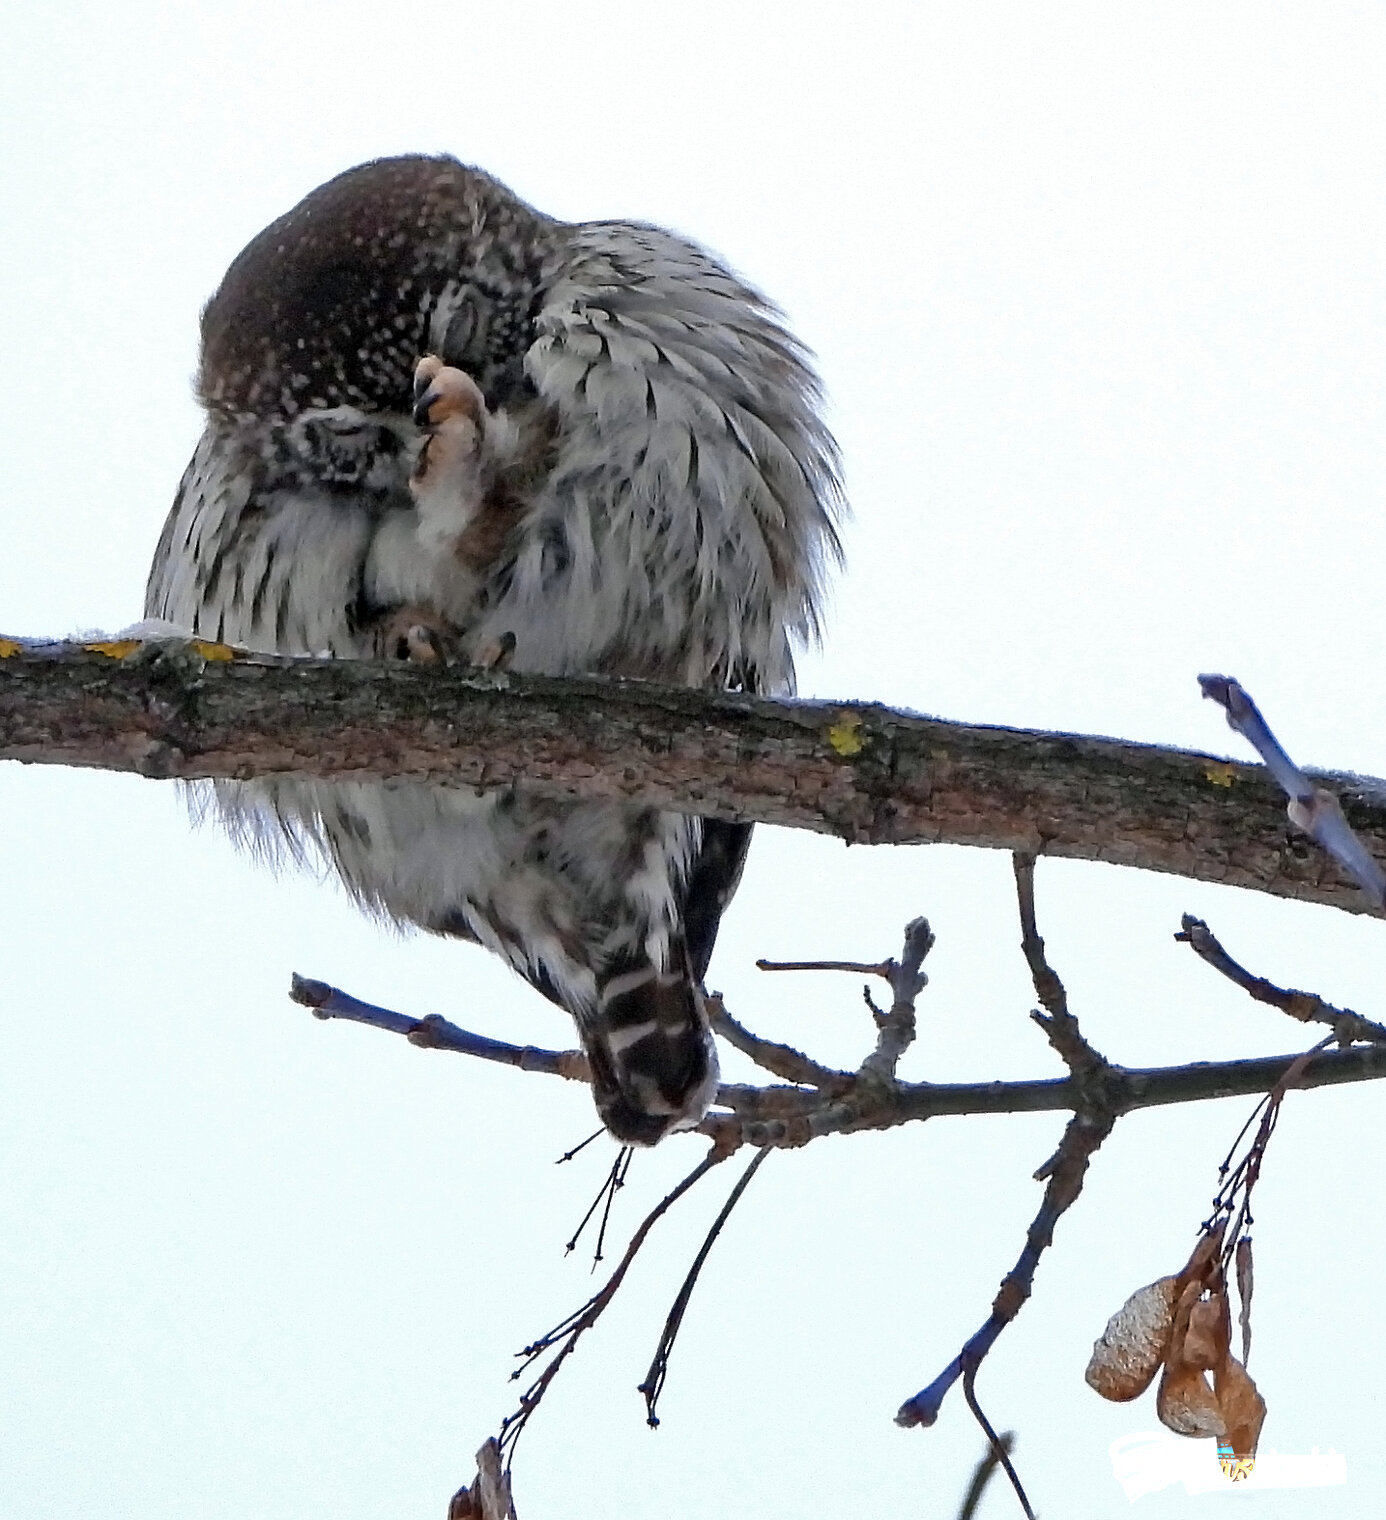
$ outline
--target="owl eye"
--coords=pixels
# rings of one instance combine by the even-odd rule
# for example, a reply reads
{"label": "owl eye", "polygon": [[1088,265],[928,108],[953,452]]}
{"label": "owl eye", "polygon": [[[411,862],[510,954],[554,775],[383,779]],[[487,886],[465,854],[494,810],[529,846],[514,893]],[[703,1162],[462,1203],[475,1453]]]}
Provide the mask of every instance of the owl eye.
{"label": "owl eye", "polygon": [[484,349],[485,335],[482,304],[476,291],[469,287],[460,293],[457,307],[450,317],[440,347],[441,355],[447,363],[459,368],[468,368],[468,359],[474,362]]}

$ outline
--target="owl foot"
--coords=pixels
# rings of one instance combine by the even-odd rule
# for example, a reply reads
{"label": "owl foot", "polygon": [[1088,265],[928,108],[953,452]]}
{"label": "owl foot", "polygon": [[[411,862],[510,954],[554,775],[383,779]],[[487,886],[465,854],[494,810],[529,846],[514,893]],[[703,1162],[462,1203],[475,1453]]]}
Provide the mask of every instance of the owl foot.
{"label": "owl foot", "polygon": [[470,663],[476,668],[493,671],[502,671],[509,668],[515,652],[517,643],[515,635],[509,631],[488,642],[476,653]]}
{"label": "owl foot", "polygon": [[458,657],[455,629],[430,612],[416,606],[404,606],[382,617],[374,630],[372,651],[375,657],[419,663],[453,663]]}
{"label": "owl foot", "polygon": [[[474,381],[462,370],[446,365],[435,355],[425,355],[416,364],[413,387],[413,419],[416,425],[433,436],[456,419],[463,419],[470,427],[474,439],[473,447],[479,450],[487,413],[484,395]],[[422,464],[428,459],[426,450]]]}
{"label": "owl foot", "polygon": [[472,514],[484,493],[482,480],[487,412],[483,393],[464,371],[445,365],[435,354],[421,357],[415,368],[413,421],[426,434],[409,485],[421,507],[439,492],[445,501],[456,497],[465,518]]}

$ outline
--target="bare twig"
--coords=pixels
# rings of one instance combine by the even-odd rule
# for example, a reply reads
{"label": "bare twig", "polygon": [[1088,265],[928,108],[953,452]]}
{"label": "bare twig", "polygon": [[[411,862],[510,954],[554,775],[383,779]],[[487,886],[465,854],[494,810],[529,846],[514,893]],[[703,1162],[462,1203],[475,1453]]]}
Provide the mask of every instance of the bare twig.
{"label": "bare twig", "polygon": [[1174,936],[1177,941],[1188,943],[1201,958],[1248,993],[1253,999],[1276,1007],[1300,1022],[1316,1021],[1333,1027],[1337,1041],[1345,1046],[1357,1041],[1386,1043],[1386,1026],[1363,1018],[1354,1012],[1328,1003],[1314,993],[1282,988],[1249,972],[1230,956],[1205,922],[1186,913],[1181,920],[1182,930]]}
{"label": "bare twig", "polygon": [[580,1081],[590,1081],[585,1055],[578,1051],[557,1052],[533,1047],[519,1047],[468,1032],[435,1014],[418,1019],[364,1002],[326,983],[293,975],[289,994],[292,1000],[310,1009],[316,1018],[355,1021],[403,1035],[415,1046],[466,1054],[491,1061]]}
{"label": "bare twig", "polygon": [[616,1194],[624,1185],[634,1154],[633,1147],[621,1146],[608,1172],[599,1191],[565,1247],[565,1254],[570,1254],[576,1247],[589,1222],[600,1206],[602,1213],[592,1265],[593,1272],[603,1259],[603,1247],[611,1210]]}
{"label": "bare twig", "polygon": [[1012,1271],[1003,1279],[989,1317],[942,1373],[930,1384],[902,1404],[895,1417],[896,1423],[906,1427],[934,1425],[946,1394],[969,1367],[979,1367],[1003,1330],[1014,1319],[1030,1294],[1039,1259],[1052,1240],[1057,1220],[1078,1197],[1090,1158],[1106,1137],[1116,1115],[1103,1128],[1076,1116],[1070,1120],[1058,1151],[1045,1168],[1048,1178],[1044,1200],[1027,1233],[1026,1243]]}
{"label": "bare twig", "polygon": [[866,963],[838,960],[791,961],[773,961],[761,958],[755,962],[757,969],[769,972],[844,972],[862,975],[868,975],[888,979],[894,962]]}
{"label": "bare twig", "polygon": [[[1228,1275],[1236,1248],[1252,1224],[1251,1199],[1284,1098],[1290,1089],[1300,1085],[1312,1058],[1331,1042],[1327,1040],[1295,1057],[1243,1126],[1219,1170],[1220,1185],[1213,1201],[1213,1212],[1202,1228],[1207,1235],[1218,1229],[1224,1242],[1221,1253],[1224,1276]],[[1243,1156],[1234,1166],[1234,1157],[1252,1123],[1257,1123],[1256,1133]]]}
{"label": "bare twig", "polygon": [[1235,679],[1218,675],[1200,675],[1199,680],[1204,696],[1224,707],[1229,725],[1247,739],[1262,757],[1271,775],[1289,798],[1287,813],[1293,823],[1316,841],[1347,872],[1378,910],[1386,905],[1386,874],[1348,823],[1337,797],[1330,791],[1317,785],[1292,761],[1270,729],[1255,703]]}
{"label": "bare twig", "polygon": [[657,1205],[649,1212],[634,1234],[618,1266],[599,1292],[552,1330],[519,1353],[523,1360],[511,1378],[518,1378],[546,1351],[558,1344],[558,1352],[521,1395],[519,1408],[503,1421],[498,1440],[500,1450],[506,1454],[508,1466],[513,1460],[514,1448],[521,1432],[539,1405],[548,1388],[582,1335],[596,1323],[619,1288],[629,1267],[655,1223],[711,1169],[725,1159],[727,1153],[715,1146],[705,1158]]}
{"label": "bare twig", "polygon": [[980,1502],[999,1464],[1002,1452],[1008,1457],[1015,1447],[1015,1432],[1008,1431],[1002,1433],[991,1442],[977,1465],[959,1508],[957,1520],[974,1520]]}
{"label": "bare twig", "polygon": [[851,1081],[850,1074],[821,1065],[795,1048],[756,1036],[732,1016],[719,994],[707,998],[707,1007],[713,1031],[764,1069],[785,1081],[824,1090],[831,1090]]}
{"label": "bare twig", "polygon": [[1022,932],[1022,950],[1030,970],[1037,995],[1047,1014],[1033,1013],[1032,1018],[1045,1032],[1054,1048],[1079,1080],[1103,1072],[1109,1064],[1082,1035],[1077,1019],[1070,1012],[1063,983],[1047,962],[1043,940],[1038,933],[1034,895],[1035,856],[1030,853],[1015,853],[1013,862]]}
{"label": "bare twig", "polygon": [[699,1275],[715,1241],[755,1173],[770,1153],[770,1148],[761,1148],[753,1158],[734,1187],[710,1229],[683,1283],[667,1317],[654,1357],[645,1378],[637,1389],[645,1396],[647,1408],[647,1423],[652,1427],[658,1426],[656,1406],[667,1377],[669,1359]]}
{"label": "bare twig", "polygon": [[899,961],[886,962],[886,978],[891,986],[894,999],[891,1009],[885,1013],[875,1012],[878,1034],[876,1049],[861,1063],[858,1078],[894,1081],[898,1063],[915,1038],[915,1001],[929,980],[922,970],[922,963],[936,942],[928,920],[921,917],[906,925],[904,945]]}
{"label": "bare twig", "polygon": [[[1045,1194],[1015,1266],[1002,1281],[988,1319],[938,1377],[899,1408],[895,1422],[904,1426],[933,1425],[946,1395],[961,1375],[970,1380],[1007,1324],[1015,1318],[1030,1295],[1039,1259],[1052,1241],[1058,1219],[1079,1197],[1090,1159],[1111,1131],[1122,1109],[1113,1101],[1123,1075],[1087,1044],[1068,1008],[1063,984],[1046,961],[1035,918],[1033,890],[1033,859],[1018,858],[1015,863],[1023,943],[1039,995],[1052,1012],[1035,1016],[1071,1067],[1075,1114],[1066,1127],[1059,1149],[1035,1174],[1046,1183]],[[1029,1514],[1023,1492],[1008,1463],[1007,1470]],[[993,1435],[972,1398],[973,1412]]]}
{"label": "bare twig", "polygon": [[992,1456],[1005,1472],[1028,1520],[1037,1520],[1010,1456],[1010,1446],[1003,1437],[998,1437],[981,1407],[975,1392],[976,1365],[970,1365],[965,1371],[963,1381],[964,1395],[971,1411],[989,1441]]}
{"label": "bare twig", "polygon": [[[865,703],[786,702],[611,679],[562,679],[403,661],[292,660],[189,644],[192,659],[142,659],[134,641],[42,646],[0,639],[0,759],[105,768],[180,779],[296,774],[349,779],[394,778],[476,787],[521,783],[546,796],[632,801],[736,821],[775,823],[872,843],[948,842],[1114,862],[1367,912],[1360,896],[1327,860],[1293,847],[1272,778],[1261,768],[1194,753],[1088,737],[948,723]],[[1357,777],[1317,777],[1345,799],[1356,830],[1386,851],[1386,785]]]}
{"label": "bare twig", "polygon": [[[860,1129],[886,1129],[905,1123],[946,1116],[1074,1110],[1085,1101],[1081,1087],[1071,1078],[1008,1082],[952,1083],[893,1083],[888,1101],[873,1109],[859,1090],[855,1106],[842,1110],[825,1101],[827,1094],[799,1087],[722,1085],[716,1101],[732,1115],[710,1114],[697,1131],[732,1150],[737,1144],[798,1146],[817,1136]],[[1295,1053],[1242,1060],[1151,1068],[1108,1067],[1102,1079],[1107,1099],[1120,1114],[1149,1107],[1267,1093],[1277,1083]],[[424,1034],[411,1043],[472,1054],[527,1069],[587,1081],[582,1053],[509,1046],[475,1035],[435,1018],[420,1020],[362,1003],[321,983],[303,984],[315,995],[320,988],[344,1000],[356,1012],[325,1015],[347,1017],[407,1036]],[[1313,1057],[1298,1084],[1306,1088],[1386,1079],[1386,1046],[1359,1045]],[[429,1037],[439,1025],[451,1032],[446,1042]],[[838,1074],[850,1085],[852,1073]],[[484,1048],[473,1052],[472,1040]]]}

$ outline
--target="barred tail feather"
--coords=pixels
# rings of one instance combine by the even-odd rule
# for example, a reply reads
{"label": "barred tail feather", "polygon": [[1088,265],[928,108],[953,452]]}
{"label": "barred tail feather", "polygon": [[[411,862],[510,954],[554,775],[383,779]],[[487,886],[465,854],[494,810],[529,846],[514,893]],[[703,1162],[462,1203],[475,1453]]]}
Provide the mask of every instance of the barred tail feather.
{"label": "barred tail feather", "polygon": [[680,941],[671,957],[670,969],[661,971],[648,961],[625,960],[609,968],[598,980],[598,1008],[581,1030],[591,1067],[594,1098],[601,1118],[616,1139],[629,1145],[653,1145],[672,1131],[693,1127],[703,1118],[717,1091],[719,1070],[702,994],[691,973],[686,950]]}

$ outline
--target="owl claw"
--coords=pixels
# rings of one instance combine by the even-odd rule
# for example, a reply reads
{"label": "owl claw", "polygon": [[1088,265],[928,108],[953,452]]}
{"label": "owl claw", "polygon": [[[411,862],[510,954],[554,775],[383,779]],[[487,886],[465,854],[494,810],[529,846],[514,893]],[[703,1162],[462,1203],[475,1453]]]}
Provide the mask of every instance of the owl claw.
{"label": "owl claw", "polygon": [[430,354],[420,358],[416,365],[413,380],[413,398],[415,402],[419,401],[433,379],[444,366],[442,361],[438,356]]}
{"label": "owl claw", "polygon": [[464,371],[446,365],[435,355],[428,355],[420,359],[415,369],[413,421],[421,428],[431,431],[449,418],[459,416],[465,417],[480,428],[486,413],[485,399],[478,386]]}
{"label": "owl claw", "polygon": [[517,642],[515,635],[511,632],[506,632],[484,645],[475,655],[471,663],[475,668],[493,671],[501,671],[508,669],[515,653]]}
{"label": "owl claw", "polygon": [[383,617],[375,629],[373,641],[373,653],[379,658],[419,663],[450,664],[457,658],[454,629],[424,609],[414,606],[405,606]]}

